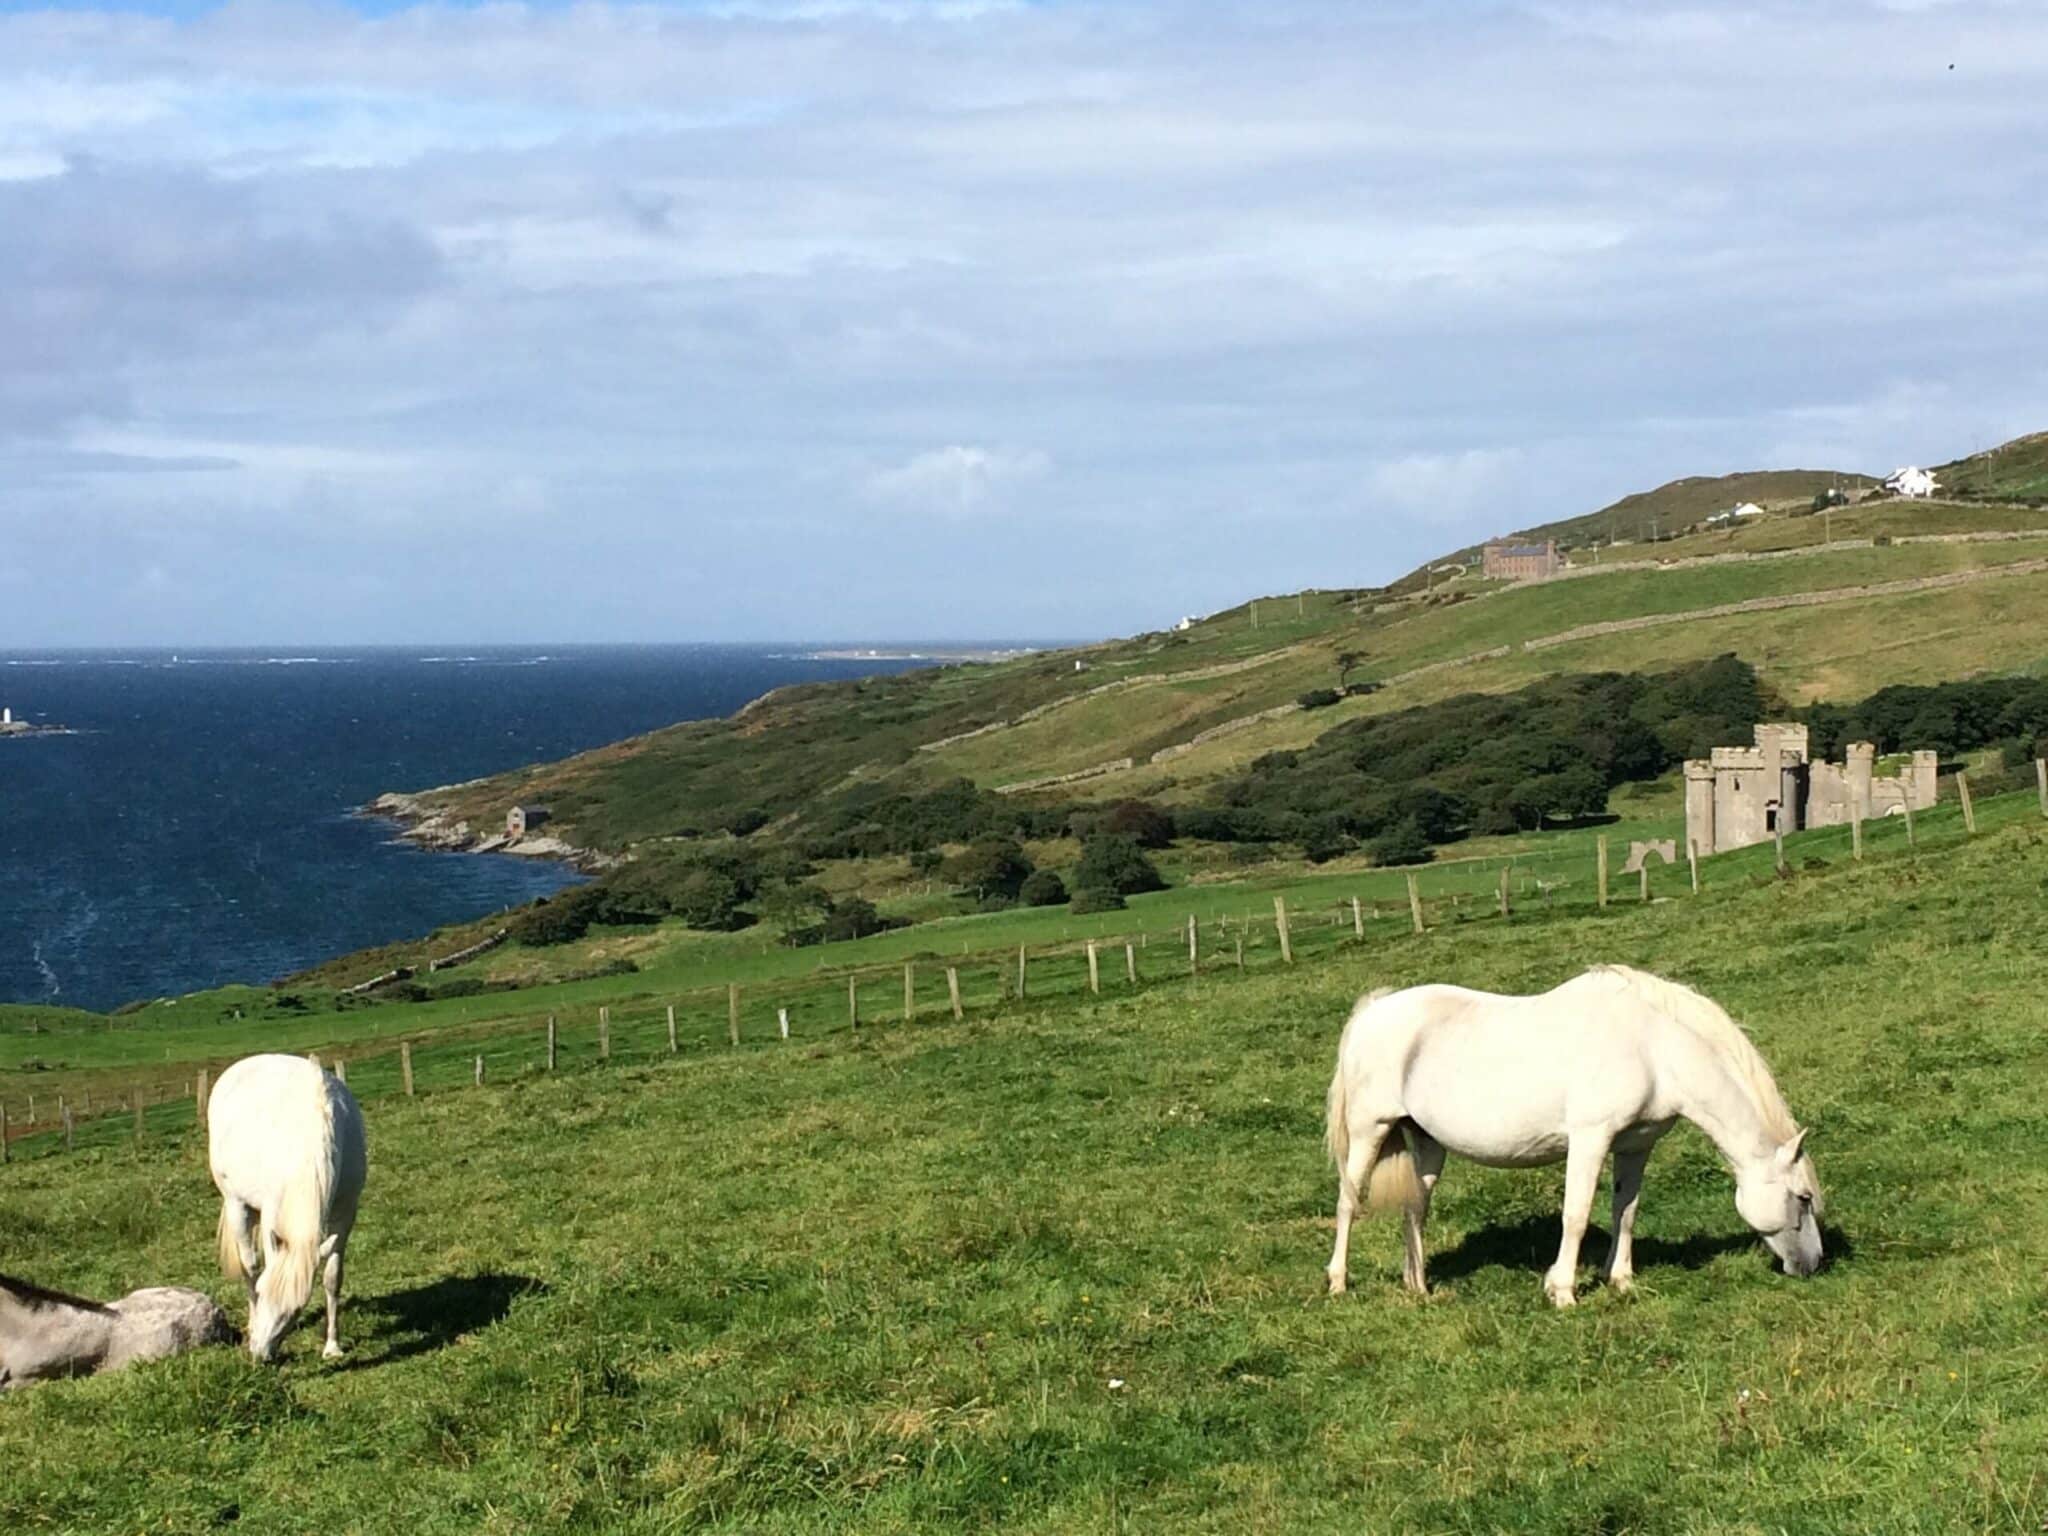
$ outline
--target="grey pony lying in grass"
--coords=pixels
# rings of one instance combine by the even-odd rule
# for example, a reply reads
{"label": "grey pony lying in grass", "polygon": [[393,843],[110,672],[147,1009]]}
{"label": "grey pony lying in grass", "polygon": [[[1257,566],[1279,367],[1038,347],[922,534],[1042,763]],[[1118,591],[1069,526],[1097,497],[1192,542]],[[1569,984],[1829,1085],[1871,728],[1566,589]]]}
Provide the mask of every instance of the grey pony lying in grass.
{"label": "grey pony lying in grass", "polygon": [[107,1305],[55,1292],[0,1274],[0,1390],[14,1389],[40,1379],[91,1374],[120,1368],[134,1362],[161,1359],[207,1344],[232,1342],[236,1334],[221,1309],[204,1293],[180,1288],[145,1288]]}
{"label": "grey pony lying in grass", "polygon": [[1602,965],[1537,997],[1509,997],[1446,986],[1421,986],[1362,998],[1345,1027],[1328,1099],[1328,1147],[1339,1171],[1336,1240],[1327,1275],[1333,1295],[1346,1290],[1349,1230],[1359,1204],[1403,1210],[1406,1230],[1405,1283],[1416,1292],[1425,1290],[1422,1230],[1447,1151],[1493,1167],[1567,1166],[1561,1244],[1543,1287],[1555,1306],[1573,1305],[1578,1253],[1604,1163],[1612,1152],[1614,1226],[1607,1278],[1618,1291],[1632,1286],[1632,1231],[1645,1163],[1655,1142],[1684,1117],[1713,1139],[1735,1176],[1737,1210],[1793,1276],[1811,1276],[1822,1259],[1820,1190],[1799,1129],[1764,1062],[1742,1030],[1714,1002],[1685,987],[1627,967]]}

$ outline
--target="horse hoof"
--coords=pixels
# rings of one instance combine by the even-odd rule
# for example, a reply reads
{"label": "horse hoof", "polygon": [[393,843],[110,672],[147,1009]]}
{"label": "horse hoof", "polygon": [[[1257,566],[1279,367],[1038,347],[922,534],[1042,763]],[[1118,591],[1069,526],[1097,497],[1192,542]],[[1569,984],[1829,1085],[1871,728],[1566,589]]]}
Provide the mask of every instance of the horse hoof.
{"label": "horse hoof", "polygon": [[1628,1295],[1633,1292],[1634,1286],[1632,1277],[1625,1275],[1611,1276],[1609,1282],[1613,1290],[1620,1295]]}
{"label": "horse hoof", "polygon": [[1569,1284],[1559,1285],[1547,1282],[1544,1288],[1547,1296],[1554,1306],[1560,1309],[1569,1308],[1575,1305],[1576,1298],[1573,1287]]}
{"label": "horse hoof", "polygon": [[1328,1294],[1332,1297],[1342,1296],[1347,1290],[1347,1277],[1332,1274],[1328,1278]]}
{"label": "horse hoof", "polygon": [[344,1358],[345,1350],[337,1343],[329,1341],[323,1348],[322,1353],[323,1359],[334,1360]]}

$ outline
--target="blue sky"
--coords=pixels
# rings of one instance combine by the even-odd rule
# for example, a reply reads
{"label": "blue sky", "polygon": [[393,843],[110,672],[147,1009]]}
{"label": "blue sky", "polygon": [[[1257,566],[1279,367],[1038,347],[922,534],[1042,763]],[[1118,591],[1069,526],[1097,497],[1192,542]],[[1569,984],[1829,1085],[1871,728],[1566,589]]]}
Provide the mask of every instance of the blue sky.
{"label": "blue sky", "polygon": [[2026,3],[1263,5],[751,0],[726,4],[418,7],[239,0],[226,6],[0,6],[0,646],[1126,633],[1270,591],[1373,583],[1483,534],[1579,512],[1672,476],[1785,465],[1888,471],[2046,427],[2048,8]]}

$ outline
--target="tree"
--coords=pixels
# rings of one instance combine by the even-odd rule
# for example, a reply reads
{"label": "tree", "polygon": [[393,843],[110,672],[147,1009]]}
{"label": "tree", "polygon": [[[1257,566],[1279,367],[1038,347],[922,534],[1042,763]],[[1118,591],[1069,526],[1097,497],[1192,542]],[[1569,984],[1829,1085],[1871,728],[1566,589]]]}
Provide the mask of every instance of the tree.
{"label": "tree", "polygon": [[1331,706],[1339,702],[1343,695],[1337,689],[1317,688],[1306,691],[1297,697],[1297,705],[1304,710],[1312,710]]}
{"label": "tree", "polygon": [[1070,904],[1070,911],[1076,915],[1085,915],[1093,913],[1123,909],[1126,904],[1122,895],[1110,890],[1085,888],[1075,891]]}
{"label": "tree", "polygon": [[1408,865],[1430,862],[1431,847],[1419,824],[1411,818],[1402,820],[1372,840],[1368,848],[1376,864],[1385,866]]}
{"label": "tree", "polygon": [[714,931],[728,931],[745,925],[746,918],[740,909],[742,894],[738,881],[722,870],[701,866],[690,871],[679,883],[672,901],[672,910],[688,927]]}
{"label": "tree", "polygon": [[1367,659],[1368,653],[1356,650],[1347,650],[1339,653],[1336,658],[1339,676],[1338,681],[1340,689],[1347,687],[1350,673]]}
{"label": "tree", "polygon": [[1175,834],[1175,823],[1170,814],[1148,802],[1132,798],[1115,804],[1099,824],[1099,831],[1110,835],[1127,837],[1143,849],[1158,849],[1170,846]]}
{"label": "tree", "polygon": [[962,893],[972,894],[979,902],[995,898],[1013,900],[1035,867],[1016,839],[1000,836],[979,838],[944,864],[947,877]]}
{"label": "tree", "polygon": [[1051,906],[1065,903],[1069,898],[1067,887],[1058,873],[1049,869],[1037,869],[1023,883],[1019,892],[1019,899],[1023,905],[1031,907]]}
{"label": "tree", "polygon": [[1074,886],[1077,891],[1111,891],[1121,896],[1162,889],[1166,882],[1141,848],[1130,838],[1104,834],[1086,845],[1075,871]]}

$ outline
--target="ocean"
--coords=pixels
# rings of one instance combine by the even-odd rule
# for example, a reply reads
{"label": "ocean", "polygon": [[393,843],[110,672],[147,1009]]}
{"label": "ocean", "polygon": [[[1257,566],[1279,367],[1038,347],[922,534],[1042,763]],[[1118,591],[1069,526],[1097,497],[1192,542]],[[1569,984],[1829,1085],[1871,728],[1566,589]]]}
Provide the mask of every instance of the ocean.
{"label": "ocean", "polygon": [[553,863],[498,856],[427,853],[395,840],[392,825],[353,812],[380,791],[437,786],[571,753],[684,719],[723,715],[777,684],[906,670],[919,659],[817,658],[799,646],[684,646],[140,652],[0,652],[0,703],[31,723],[69,726],[76,734],[0,738],[0,1002],[40,1002],[95,1009],[237,981],[267,982],[330,957],[529,901],[577,878]]}

